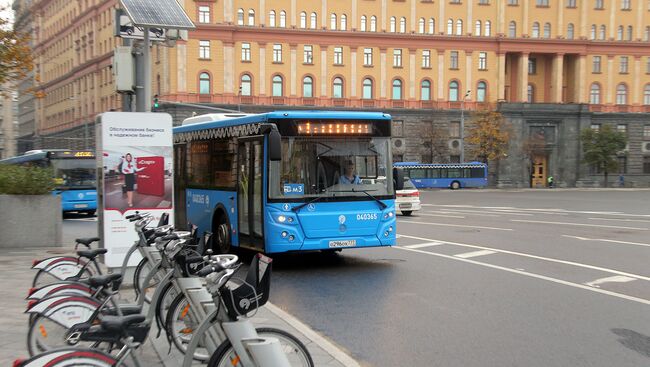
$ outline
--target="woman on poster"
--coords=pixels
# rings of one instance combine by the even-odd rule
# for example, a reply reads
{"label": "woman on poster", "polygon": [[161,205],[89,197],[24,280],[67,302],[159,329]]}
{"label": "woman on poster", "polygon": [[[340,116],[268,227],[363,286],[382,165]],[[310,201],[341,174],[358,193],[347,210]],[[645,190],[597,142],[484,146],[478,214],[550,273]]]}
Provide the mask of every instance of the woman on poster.
{"label": "woman on poster", "polygon": [[124,176],[124,180],[125,188],[127,195],[128,206],[133,208],[133,193],[135,182],[135,174],[140,171],[144,170],[146,168],[138,168],[136,161],[133,160],[131,153],[127,153],[122,159],[120,164],[121,168],[121,172]]}

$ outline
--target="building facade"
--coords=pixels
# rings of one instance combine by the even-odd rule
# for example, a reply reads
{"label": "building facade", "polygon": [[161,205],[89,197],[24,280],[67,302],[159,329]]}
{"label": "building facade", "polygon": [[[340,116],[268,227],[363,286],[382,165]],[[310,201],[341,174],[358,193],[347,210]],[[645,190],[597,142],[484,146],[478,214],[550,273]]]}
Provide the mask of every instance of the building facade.
{"label": "building facade", "polygon": [[[17,115],[18,125],[16,137],[16,142],[17,154],[21,154],[35,148],[35,134],[36,130],[35,113],[34,72],[32,71],[23,79],[17,84],[16,89],[18,93],[18,106]],[[19,32],[24,34],[33,35],[33,26],[31,9],[32,0],[14,0],[12,7],[14,14],[14,29]],[[34,46],[33,39],[29,39],[30,47]]]}

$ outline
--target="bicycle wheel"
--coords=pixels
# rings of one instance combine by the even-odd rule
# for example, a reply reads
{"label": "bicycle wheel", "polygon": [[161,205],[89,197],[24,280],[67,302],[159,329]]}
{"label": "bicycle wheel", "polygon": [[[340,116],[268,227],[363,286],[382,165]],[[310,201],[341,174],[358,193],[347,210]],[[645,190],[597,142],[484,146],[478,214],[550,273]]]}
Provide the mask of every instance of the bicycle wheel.
{"label": "bicycle wheel", "polygon": [[90,342],[83,342],[72,344],[67,341],[68,332],[67,328],[48,318],[39,314],[34,317],[29,329],[27,339],[28,353],[32,356],[51,350],[65,347],[78,346],[90,347],[94,344]]}
{"label": "bicycle wheel", "polygon": [[[32,285],[33,288],[40,288],[46,285],[52,284],[63,281],[48,272],[40,268],[35,276]],[[83,268],[85,269],[81,272],[80,279],[86,279],[93,275],[92,271],[87,268]]]}
{"label": "bicycle wheel", "polygon": [[[287,357],[291,366],[294,367],[302,366],[307,367],[313,367],[314,363],[309,352],[302,342],[294,336],[287,332],[279,329],[271,328],[257,328],[256,331],[260,337],[270,337],[277,338],[281,344],[282,349]],[[241,366],[239,358],[228,339],[219,346],[208,362],[208,367],[236,367]]]}
{"label": "bicycle wheel", "polygon": [[[153,269],[153,265],[152,265],[147,258],[143,258],[137,266],[134,274],[133,283],[135,292],[137,298],[141,294],[145,279]],[[144,292],[144,299],[146,303],[150,303],[154,292],[160,282],[165,274],[165,270],[161,268],[158,268],[157,272],[150,280],[146,290]]]}
{"label": "bicycle wheel", "polygon": [[[165,327],[168,334],[174,345],[181,353],[186,354],[188,345],[192,338],[201,321],[202,320],[195,320],[190,310],[190,305],[183,293],[176,295],[169,308],[165,323]],[[199,347],[194,351],[193,359],[199,361],[203,362],[207,361],[210,356],[206,348],[204,347],[205,343],[199,343]]]}
{"label": "bicycle wheel", "polygon": [[106,353],[90,349],[72,348],[65,348],[42,353],[18,364],[21,367],[38,367],[42,366],[59,367],[79,366],[90,367],[113,367],[118,365],[120,361],[117,360],[110,355]]}

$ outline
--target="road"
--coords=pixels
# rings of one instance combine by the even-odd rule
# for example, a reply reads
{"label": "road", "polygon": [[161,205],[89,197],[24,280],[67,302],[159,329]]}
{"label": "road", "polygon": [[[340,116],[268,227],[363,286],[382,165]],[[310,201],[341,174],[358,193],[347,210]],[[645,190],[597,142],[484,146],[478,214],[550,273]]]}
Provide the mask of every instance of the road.
{"label": "road", "polygon": [[[558,190],[447,190],[422,192],[423,210],[410,217],[398,217],[398,247],[346,251],[332,257],[315,254],[275,256],[271,301],[345,349],[365,366],[642,366],[650,363],[650,190]],[[64,232],[92,235],[97,223],[83,217],[72,217],[65,220]]]}

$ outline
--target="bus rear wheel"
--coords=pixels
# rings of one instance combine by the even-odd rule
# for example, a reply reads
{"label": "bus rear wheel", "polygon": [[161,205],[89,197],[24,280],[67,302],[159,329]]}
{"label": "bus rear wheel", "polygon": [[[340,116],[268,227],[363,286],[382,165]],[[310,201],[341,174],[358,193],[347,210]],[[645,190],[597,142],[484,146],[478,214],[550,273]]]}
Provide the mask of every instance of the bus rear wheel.
{"label": "bus rear wheel", "polygon": [[450,186],[451,189],[454,190],[460,189],[461,186],[459,182],[457,181],[453,181]]}
{"label": "bus rear wheel", "polygon": [[231,249],[230,227],[227,223],[224,218],[221,218],[217,224],[215,240],[215,249],[218,253],[225,254],[229,253]]}

